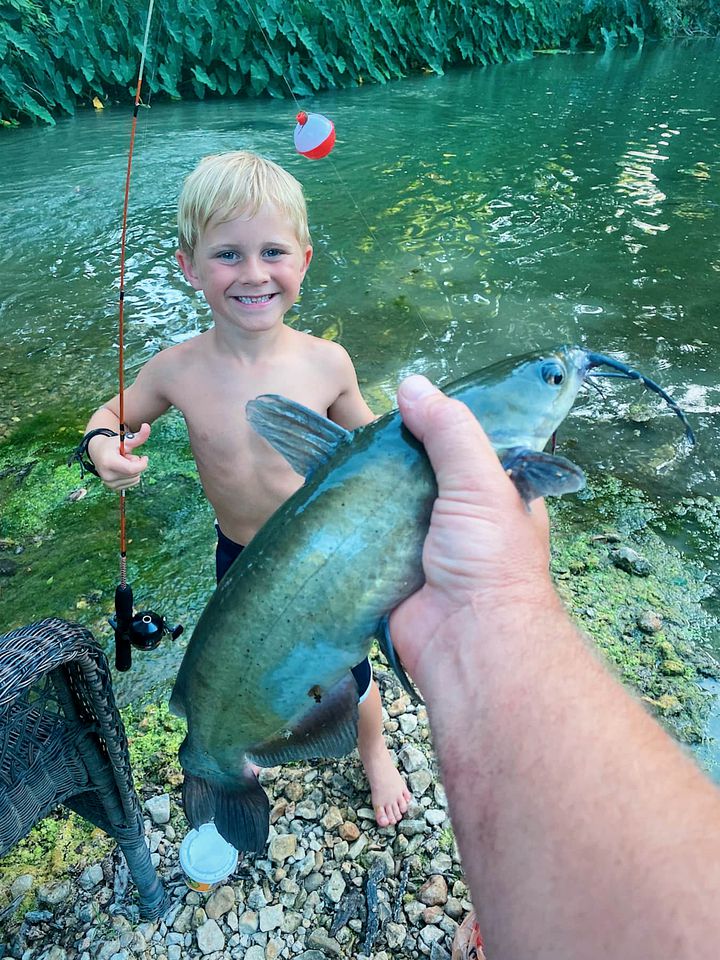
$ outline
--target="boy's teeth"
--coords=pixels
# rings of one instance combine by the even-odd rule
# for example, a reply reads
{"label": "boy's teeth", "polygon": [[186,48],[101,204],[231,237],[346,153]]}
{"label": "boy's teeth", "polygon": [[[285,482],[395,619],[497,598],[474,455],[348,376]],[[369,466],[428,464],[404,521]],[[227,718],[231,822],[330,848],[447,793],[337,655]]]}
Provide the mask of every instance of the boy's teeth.
{"label": "boy's teeth", "polygon": [[236,297],[240,302],[248,304],[261,302],[259,303],[269,302],[271,298],[271,295],[263,295],[259,296],[252,297],[248,296],[242,296]]}

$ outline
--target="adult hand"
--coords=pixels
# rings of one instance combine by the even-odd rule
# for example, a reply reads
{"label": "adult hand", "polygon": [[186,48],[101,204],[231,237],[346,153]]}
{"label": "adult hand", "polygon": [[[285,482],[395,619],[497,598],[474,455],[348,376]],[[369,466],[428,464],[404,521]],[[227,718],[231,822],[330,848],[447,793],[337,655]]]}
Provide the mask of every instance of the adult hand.
{"label": "adult hand", "polygon": [[88,450],[100,477],[107,488],[114,491],[120,491],[139,484],[142,474],[148,467],[148,456],[138,456],[130,452],[146,442],[150,434],[151,429],[149,424],[143,423],[137,433],[126,433],[124,444],[124,455],[120,450],[119,436],[106,437],[99,435],[91,440]]}
{"label": "adult hand", "polygon": [[457,643],[467,642],[467,630],[452,631],[452,619],[471,612],[473,619],[483,620],[502,607],[510,611],[546,600],[553,592],[548,570],[549,553],[547,512],[541,499],[534,502],[529,512],[503,469],[490,441],[469,409],[462,402],[446,397],[423,376],[411,376],[398,389],[398,405],[405,424],[424,445],[436,475],[439,490],[422,556],[426,584],[392,613],[390,626],[393,642],[407,670],[422,684],[423,663],[431,671],[434,660],[433,642],[439,629],[443,629],[443,656],[447,653],[448,638],[457,635]]}

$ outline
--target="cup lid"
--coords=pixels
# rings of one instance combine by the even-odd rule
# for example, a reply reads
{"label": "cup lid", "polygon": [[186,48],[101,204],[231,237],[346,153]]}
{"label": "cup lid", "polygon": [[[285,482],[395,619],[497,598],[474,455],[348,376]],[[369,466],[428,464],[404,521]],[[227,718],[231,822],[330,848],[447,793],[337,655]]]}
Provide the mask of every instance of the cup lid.
{"label": "cup lid", "polygon": [[219,882],[231,874],[236,868],[238,860],[238,851],[221,836],[213,823],[209,822],[201,825],[199,830],[192,829],[184,838],[180,847],[179,858],[182,869],[192,879],[198,882],[212,884]]}

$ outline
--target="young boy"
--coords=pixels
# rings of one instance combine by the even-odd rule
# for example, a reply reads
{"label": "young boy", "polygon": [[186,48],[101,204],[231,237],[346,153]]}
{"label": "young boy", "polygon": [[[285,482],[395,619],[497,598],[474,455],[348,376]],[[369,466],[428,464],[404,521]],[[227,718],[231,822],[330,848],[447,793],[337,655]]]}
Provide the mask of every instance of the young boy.
{"label": "young boy", "polygon": [[[203,488],[216,513],[218,538],[216,565],[218,583],[236,557],[275,510],[303,484],[301,478],[247,423],[244,412],[247,401],[263,393],[279,393],[324,415],[351,431],[375,419],[361,395],[351,360],[343,347],[285,326],[284,316],[296,300],[313,254],[301,184],[275,163],[245,151],[206,157],[185,181],[178,205],[179,247],[175,257],[192,288],[202,291],[212,313],[213,327],[198,336],[162,351],[145,364],[134,383],[125,392],[125,420],[128,428],[136,433],[125,437],[125,457],[120,454],[118,436],[95,435],[86,449],[106,487],[118,491],[138,484],[149,458],[129,453],[149,439],[151,423],[173,406],[183,413]],[[381,827],[400,821],[411,796],[387,749],[382,734],[381,699],[367,659],[353,669],[360,695],[358,748],[370,785],[377,822]],[[115,397],[94,413],[86,430],[119,430],[119,397]]]}

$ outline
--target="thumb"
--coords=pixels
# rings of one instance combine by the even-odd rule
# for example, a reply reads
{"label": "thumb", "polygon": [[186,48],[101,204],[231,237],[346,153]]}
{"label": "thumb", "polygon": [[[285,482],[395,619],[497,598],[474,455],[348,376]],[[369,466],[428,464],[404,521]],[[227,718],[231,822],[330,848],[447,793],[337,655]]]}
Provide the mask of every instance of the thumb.
{"label": "thumb", "polygon": [[446,396],[424,377],[415,375],[402,382],[398,391],[398,405],[405,424],[415,437],[423,443],[435,472],[440,491],[446,493],[456,489],[483,491],[483,499],[490,500],[497,496],[508,497],[508,480],[490,441],[477,420],[464,403]]}
{"label": "thumb", "polygon": [[151,429],[149,423],[143,423],[140,428],[136,433],[129,432],[125,434],[124,447],[126,453],[138,447],[147,441],[150,435]]}

